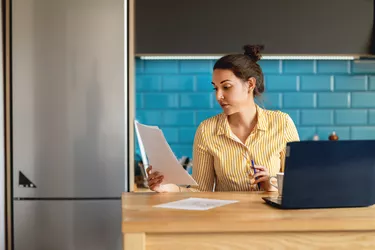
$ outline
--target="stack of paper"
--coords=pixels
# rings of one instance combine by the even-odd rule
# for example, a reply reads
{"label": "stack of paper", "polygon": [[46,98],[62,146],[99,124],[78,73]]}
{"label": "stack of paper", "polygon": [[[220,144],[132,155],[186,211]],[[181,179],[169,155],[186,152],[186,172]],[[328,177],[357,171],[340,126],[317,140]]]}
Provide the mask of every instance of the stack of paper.
{"label": "stack of paper", "polygon": [[141,124],[135,121],[135,127],[138,141],[141,152],[142,159],[144,166],[152,165],[152,171],[157,171],[164,175],[164,179],[162,184],[166,184],[171,183],[178,185],[190,185],[194,186],[198,185],[196,182],[189,174],[181,165],[175,156],[165,138],[162,131],[156,126],[149,126]]}

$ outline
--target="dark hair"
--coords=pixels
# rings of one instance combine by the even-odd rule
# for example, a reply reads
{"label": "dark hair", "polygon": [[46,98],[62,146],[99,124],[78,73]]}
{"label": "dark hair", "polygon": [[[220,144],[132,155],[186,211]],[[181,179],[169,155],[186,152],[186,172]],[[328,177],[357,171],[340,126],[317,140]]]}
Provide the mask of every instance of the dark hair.
{"label": "dark hair", "polygon": [[263,73],[261,68],[257,62],[261,59],[260,51],[264,49],[264,46],[260,45],[245,45],[243,48],[245,52],[242,54],[232,54],[221,57],[214,65],[213,69],[225,69],[230,70],[239,78],[244,81],[248,81],[249,77],[254,77],[256,80],[256,85],[254,91],[254,96],[260,96],[264,91],[264,78]]}

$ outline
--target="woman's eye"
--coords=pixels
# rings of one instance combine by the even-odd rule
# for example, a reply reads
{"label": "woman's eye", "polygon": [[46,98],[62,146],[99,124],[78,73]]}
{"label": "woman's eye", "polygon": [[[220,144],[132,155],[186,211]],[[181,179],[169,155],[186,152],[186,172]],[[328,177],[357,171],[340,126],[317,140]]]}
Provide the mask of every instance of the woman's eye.
{"label": "woman's eye", "polygon": [[228,89],[232,86],[224,86],[224,89]]}
{"label": "woman's eye", "polygon": [[217,88],[213,88],[214,91],[217,91]]}

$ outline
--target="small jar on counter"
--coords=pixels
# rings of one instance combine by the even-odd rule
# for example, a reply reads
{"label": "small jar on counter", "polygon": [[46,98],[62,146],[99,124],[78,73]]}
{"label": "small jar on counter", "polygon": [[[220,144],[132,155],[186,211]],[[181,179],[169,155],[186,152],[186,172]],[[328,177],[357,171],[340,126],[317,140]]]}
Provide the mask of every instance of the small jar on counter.
{"label": "small jar on counter", "polygon": [[339,139],[335,131],[333,131],[331,135],[330,135],[328,139],[331,141],[337,141]]}

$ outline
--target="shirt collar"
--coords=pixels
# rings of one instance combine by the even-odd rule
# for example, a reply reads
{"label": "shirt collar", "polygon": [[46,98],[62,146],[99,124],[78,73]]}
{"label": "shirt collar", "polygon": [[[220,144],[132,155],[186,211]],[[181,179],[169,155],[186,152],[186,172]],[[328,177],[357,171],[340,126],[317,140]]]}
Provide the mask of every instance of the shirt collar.
{"label": "shirt collar", "polygon": [[[231,132],[229,124],[227,118],[227,117],[224,113],[220,115],[217,131],[217,135],[225,135],[229,137],[230,137]],[[257,118],[257,123],[255,128],[258,130],[262,130],[266,132],[268,123],[264,109],[260,108],[258,105],[254,105],[256,106]]]}

